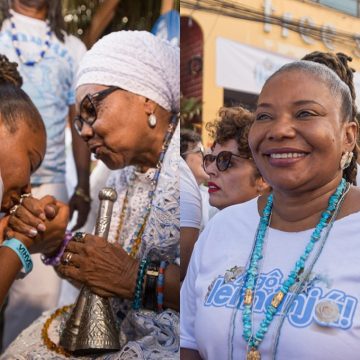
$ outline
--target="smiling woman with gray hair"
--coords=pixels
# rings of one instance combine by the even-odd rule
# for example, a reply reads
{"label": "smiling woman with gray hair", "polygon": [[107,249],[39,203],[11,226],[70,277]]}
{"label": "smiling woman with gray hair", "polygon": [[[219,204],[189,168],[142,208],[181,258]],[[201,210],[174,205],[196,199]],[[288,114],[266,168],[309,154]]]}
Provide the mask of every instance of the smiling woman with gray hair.
{"label": "smiling woman with gray hair", "polygon": [[[178,358],[179,336],[178,322],[179,294],[179,192],[177,176],[179,157],[179,138],[178,117],[180,93],[179,84],[179,49],[147,32],[131,31],[121,31],[102,38],[85,56],[79,68],[77,87],[77,116],[74,121],[74,126],[95,156],[113,170],[118,170],[110,181],[119,194],[114,207],[108,243],[105,239],[91,234],[82,234],[82,242],[70,241],[57,269],[62,276],[76,283],[84,284],[97,294],[104,297],[114,297],[113,308],[121,325],[120,338],[122,351],[101,357],[108,359],[167,359]],[[45,338],[45,344],[49,345],[49,339],[55,338],[66,312],[63,308],[62,314],[52,321],[49,330],[46,325],[41,333],[48,314],[29,327],[8,349],[4,358],[9,359],[24,355],[30,360],[41,356],[46,359],[61,358],[62,349],[57,345],[51,350],[43,344],[41,337]]]}

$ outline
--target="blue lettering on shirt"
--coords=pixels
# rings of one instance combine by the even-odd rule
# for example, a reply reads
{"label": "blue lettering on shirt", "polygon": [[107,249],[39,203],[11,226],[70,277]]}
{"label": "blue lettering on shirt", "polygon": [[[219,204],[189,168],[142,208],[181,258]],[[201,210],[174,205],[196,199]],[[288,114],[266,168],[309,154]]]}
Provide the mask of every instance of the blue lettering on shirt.
{"label": "blue lettering on shirt", "polygon": [[[344,329],[349,329],[352,325],[358,301],[356,298],[338,289],[332,289],[326,293],[322,288],[313,285],[310,289],[297,295],[287,312],[287,319],[292,326],[301,328],[309,326],[313,322],[317,321],[315,309],[316,305],[321,301],[330,301],[338,306],[340,316],[336,321],[330,322],[326,326]],[[204,301],[204,306],[210,307],[243,308],[243,302],[244,294],[242,290],[244,279],[244,273],[234,281],[225,283],[224,276],[219,276],[214,282]],[[257,284],[253,305],[253,311],[256,313],[265,313],[266,309],[270,304],[274,295],[280,288],[284,277],[282,273],[279,269],[275,269],[270,272],[260,275]],[[279,308],[278,313],[281,313],[282,307],[293,294],[288,292]]]}

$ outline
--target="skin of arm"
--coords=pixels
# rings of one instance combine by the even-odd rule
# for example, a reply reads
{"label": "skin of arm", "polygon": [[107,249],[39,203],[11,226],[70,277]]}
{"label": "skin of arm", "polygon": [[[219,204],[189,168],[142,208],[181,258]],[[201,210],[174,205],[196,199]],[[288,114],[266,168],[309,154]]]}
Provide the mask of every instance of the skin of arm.
{"label": "skin of arm", "polygon": [[162,15],[172,10],[174,6],[174,0],[162,0],[161,10],[160,11],[161,15]]}
{"label": "skin of arm", "polygon": [[180,351],[180,359],[183,360],[202,360],[202,359],[199,354],[197,350],[194,350],[185,348],[181,348]]}
{"label": "skin of arm", "polygon": [[0,310],[1,308],[7,293],[11,285],[15,279],[22,267],[22,264],[17,254],[13,250],[6,247],[0,247],[0,280],[1,278],[0,285]]}
{"label": "skin of arm", "polygon": [[[73,125],[73,120],[76,113],[74,104],[69,107],[69,116],[71,128],[72,140],[72,146],[73,152],[76,168],[77,173],[78,181],[77,187],[83,189],[88,197],[89,195],[90,161],[90,152],[86,144],[78,134]],[[81,197],[75,194],[74,193],[69,203],[70,209],[70,218],[72,217],[74,210],[78,210],[78,216],[77,223],[74,227],[73,230],[77,229],[84,225],[87,219],[88,214],[90,210],[90,203],[86,201]]]}
{"label": "skin of arm", "polygon": [[113,18],[115,14],[115,11],[121,0],[108,0],[103,2],[103,3],[97,10],[91,22],[90,27],[86,31],[83,40],[86,45],[88,49],[95,43],[102,34]]}
{"label": "skin of arm", "polygon": [[187,269],[196,240],[197,241],[199,234],[199,229],[195,228],[185,227],[181,227],[180,230],[181,255],[181,268],[180,277],[181,281],[183,281],[185,277]]}

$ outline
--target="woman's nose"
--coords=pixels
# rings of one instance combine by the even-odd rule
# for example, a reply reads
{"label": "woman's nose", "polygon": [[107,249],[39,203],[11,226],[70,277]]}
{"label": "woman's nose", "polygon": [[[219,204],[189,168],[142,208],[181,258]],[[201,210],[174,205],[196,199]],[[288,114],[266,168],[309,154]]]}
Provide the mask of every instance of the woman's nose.
{"label": "woman's nose", "polygon": [[216,160],[214,160],[206,166],[204,164],[204,169],[206,174],[210,176],[216,176],[218,170],[216,166]]}
{"label": "woman's nose", "polygon": [[86,141],[88,140],[94,136],[94,131],[93,127],[84,122],[82,126],[80,134],[79,134],[84,141]]}
{"label": "woman's nose", "polygon": [[295,124],[293,119],[289,116],[285,114],[280,116],[273,121],[272,121],[268,131],[267,138],[273,140],[280,140],[284,138],[291,138],[295,137],[296,133]]}

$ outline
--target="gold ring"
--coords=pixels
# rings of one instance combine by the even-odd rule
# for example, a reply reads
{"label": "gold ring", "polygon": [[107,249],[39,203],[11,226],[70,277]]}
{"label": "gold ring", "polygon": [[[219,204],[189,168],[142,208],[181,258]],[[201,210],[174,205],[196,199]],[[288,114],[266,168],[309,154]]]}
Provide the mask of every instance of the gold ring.
{"label": "gold ring", "polygon": [[79,242],[83,242],[86,236],[86,233],[82,232],[76,232],[73,237],[74,241]]}
{"label": "gold ring", "polygon": [[62,262],[64,265],[68,265],[70,262],[73,255],[74,254],[70,252],[66,252],[63,257]]}
{"label": "gold ring", "polygon": [[15,205],[11,208],[9,212],[11,216],[12,215],[16,215],[16,213],[18,209],[20,206],[20,204],[17,204]]}

